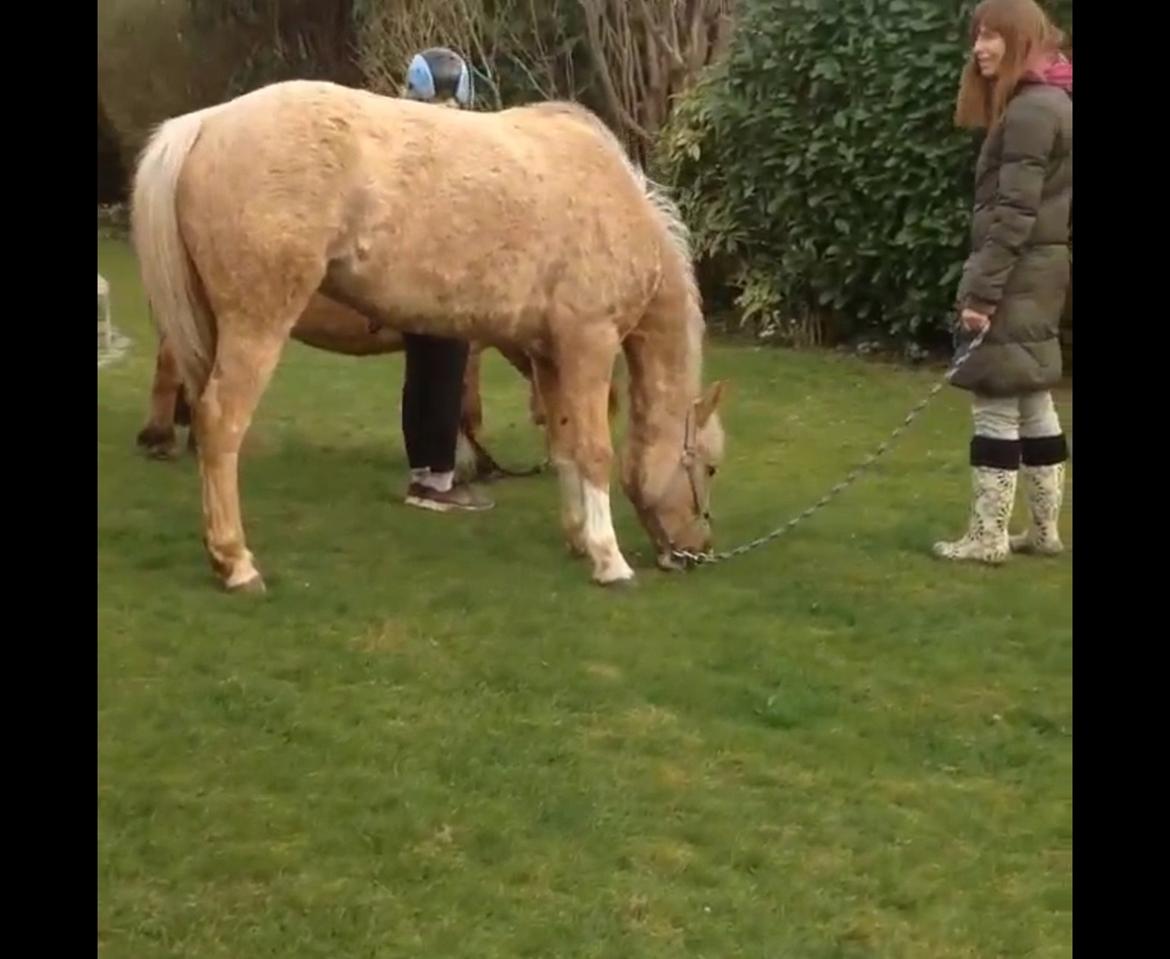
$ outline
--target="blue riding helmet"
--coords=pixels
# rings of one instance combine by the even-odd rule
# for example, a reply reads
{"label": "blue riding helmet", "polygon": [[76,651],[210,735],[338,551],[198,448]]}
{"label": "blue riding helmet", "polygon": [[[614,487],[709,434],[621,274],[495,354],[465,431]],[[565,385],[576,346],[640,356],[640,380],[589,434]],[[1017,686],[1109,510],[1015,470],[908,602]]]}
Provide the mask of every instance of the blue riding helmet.
{"label": "blue riding helmet", "polygon": [[442,104],[453,102],[461,109],[470,108],[474,97],[473,79],[466,62],[460,55],[445,47],[434,47],[415,55],[407,68],[405,98]]}

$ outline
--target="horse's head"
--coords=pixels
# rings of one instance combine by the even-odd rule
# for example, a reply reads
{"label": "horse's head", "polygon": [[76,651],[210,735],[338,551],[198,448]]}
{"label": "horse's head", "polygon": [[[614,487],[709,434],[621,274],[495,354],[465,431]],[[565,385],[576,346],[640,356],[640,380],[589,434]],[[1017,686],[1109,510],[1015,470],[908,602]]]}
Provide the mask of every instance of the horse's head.
{"label": "horse's head", "polygon": [[664,569],[677,569],[681,567],[672,552],[679,550],[698,554],[710,551],[712,544],[710,502],[712,483],[723,457],[724,433],[716,408],[721,398],[724,384],[718,381],[701,397],[692,402],[686,412],[682,443],[665,438],[652,439],[639,455],[623,461],[623,486],[656,548],[658,565]]}

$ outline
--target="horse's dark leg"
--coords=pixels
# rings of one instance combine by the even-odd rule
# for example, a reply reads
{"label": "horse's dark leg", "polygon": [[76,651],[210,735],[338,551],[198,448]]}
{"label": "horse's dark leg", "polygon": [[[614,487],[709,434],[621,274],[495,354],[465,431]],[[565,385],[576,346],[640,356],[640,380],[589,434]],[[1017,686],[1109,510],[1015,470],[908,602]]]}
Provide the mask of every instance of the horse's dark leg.
{"label": "horse's dark leg", "polygon": [[163,459],[173,455],[175,440],[174,426],[178,416],[178,407],[183,394],[183,390],[175,358],[165,340],[160,340],[156,356],[156,367],[151,389],[149,418],[147,424],[137,433],[136,442],[150,457]]}
{"label": "horse's dark leg", "polygon": [[191,409],[186,397],[185,387],[180,386],[175,400],[174,421],[177,426],[184,426],[189,427],[191,424]]}
{"label": "horse's dark leg", "polygon": [[188,427],[187,442],[186,447],[188,452],[195,453],[198,447],[197,434],[192,421],[193,415],[192,409],[186,397],[185,387],[180,386],[175,405],[175,425]]}
{"label": "horse's dark leg", "polygon": [[[539,466],[523,471],[510,470],[502,467],[477,439],[483,422],[480,380],[480,364],[483,346],[474,343],[470,351],[464,377],[460,423],[460,433],[473,455],[472,479],[483,482],[502,478],[530,476],[540,472],[544,466]],[[523,353],[511,353],[500,350],[526,378],[531,379],[531,365]]]}
{"label": "horse's dark leg", "polygon": [[475,478],[479,481],[489,481],[494,479],[526,477],[538,474],[545,468],[545,464],[540,464],[525,470],[509,470],[499,465],[488,451],[481,445],[473,434],[464,431],[463,435],[473,451],[475,459]]}

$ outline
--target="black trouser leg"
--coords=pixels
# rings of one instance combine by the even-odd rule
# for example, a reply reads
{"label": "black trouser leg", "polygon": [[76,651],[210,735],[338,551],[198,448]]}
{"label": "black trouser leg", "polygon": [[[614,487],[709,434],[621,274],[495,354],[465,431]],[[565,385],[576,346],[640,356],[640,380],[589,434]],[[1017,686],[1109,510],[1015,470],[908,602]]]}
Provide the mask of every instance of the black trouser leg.
{"label": "black trouser leg", "polygon": [[425,412],[427,405],[427,386],[429,378],[427,368],[428,353],[425,338],[410,334],[404,334],[405,358],[405,372],[401,405],[403,437],[409,464],[411,470],[429,467],[426,434]]}
{"label": "black trouser leg", "polygon": [[404,337],[407,357],[406,374],[403,393],[403,432],[411,468],[429,467],[433,473],[451,472],[455,466],[456,445],[461,411],[463,380],[470,347],[467,341],[407,333]]}

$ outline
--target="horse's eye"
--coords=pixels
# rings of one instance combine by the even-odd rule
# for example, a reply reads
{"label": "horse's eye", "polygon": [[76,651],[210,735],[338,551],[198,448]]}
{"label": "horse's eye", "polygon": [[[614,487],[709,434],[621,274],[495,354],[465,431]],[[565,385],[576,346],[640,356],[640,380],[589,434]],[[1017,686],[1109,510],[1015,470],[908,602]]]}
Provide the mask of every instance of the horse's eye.
{"label": "horse's eye", "polygon": [[714,477],[717,471],[717,467],[712,465],[707,466],[707,473],[709,477]]}

